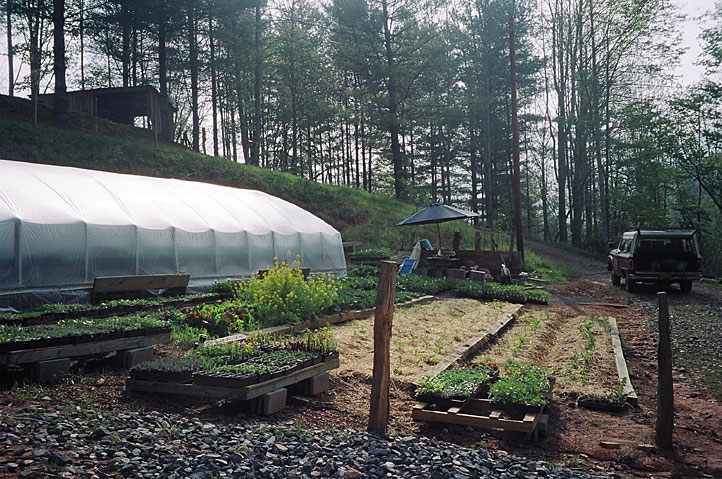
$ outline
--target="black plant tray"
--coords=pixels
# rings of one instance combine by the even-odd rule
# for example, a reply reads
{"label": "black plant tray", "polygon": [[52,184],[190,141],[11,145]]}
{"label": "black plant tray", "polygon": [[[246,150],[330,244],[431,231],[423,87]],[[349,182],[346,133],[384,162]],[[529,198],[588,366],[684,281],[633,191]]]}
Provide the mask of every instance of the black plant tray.
{"label": "black plant tray", "polygon": [[416,400],[422,402],[434,405],[437,409],[448,409],[454,407],[462,408],[468,401],[481,395],[487,396],[489,388],[489,382],[484,382],[479,385],[474,393],[468,396],[462,396],[442,397],[430,394],[420,394],[416,396]]}
{"label": "black plant tray", "polygon": [[50,312],[42,314],[38,316],[26,318],[3,318],[0,322],[2,324],[17,324],[24,325],[47,324],[66,319],[95,318],[101,318],[126,315],[146,311],[154,311],[172,308],[182,308],[195,306],[201,304],[214,302],[224,298],[223,294],[201,298],[183,299],[168,301],[160,305],[122,305],[99,308],[92,308],[62,312]]}
{"label": "black plant tray", "polygon": [[81,344],[91,342],[96,342],[142,336],[171,333],[171,327],[154,327],[134,330],[121,330],[89,334],[76,335],[72,335],[54,338],[44,338],[35,340],[0,343],[0,354],[21,350],[25,350],[64,346],[74,344]]}
{"label": "black plant tray", "polygon": [[193,374],[193,385],[201,385],[226,388],[240,388],[258,383],[259,375],[247,375],[243,376],[239,374],[227,373],[202,372]]}
{"label": "black plant tray", "polygon": [[328,361],[332,361],[335,359],[339,358],[339,352],[337,351],[332,351],[323,354],[323,360],[324,362]]}

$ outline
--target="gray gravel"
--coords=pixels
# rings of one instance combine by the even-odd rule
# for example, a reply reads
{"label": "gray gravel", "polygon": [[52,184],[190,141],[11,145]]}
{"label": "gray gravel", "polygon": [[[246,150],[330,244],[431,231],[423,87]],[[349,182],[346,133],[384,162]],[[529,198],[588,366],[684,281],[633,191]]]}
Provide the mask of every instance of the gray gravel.
{"label": "gray gravel", "polygon": [[435,440],[410,436],[379,436],[353,431],[305,431],[292,428],[267,428],[253,421],[242,423],[208,422],[163,414],[88,412],[70,406],[47,410],[33,406],[0,416],[0,461],[0,477],[7,473],[24,477],[80,477],[189,478],[198,479],[214,477],[255,478],[376,478],[387,477],[437,479],[492,478],[530,478],[543,477],[566,478],[617,477],[613,475],[587,469],[551,469],[545,463],[480,449],[468,449]]}
{"label": "gray gravel", "polygon": [[[722,369],[722,342],[719,335],[722,330],[722,291],[695,283],[693,291],[688,294],[684,294],[674,287],[667,288],[670,314],[671,337],[675,353],[683,358],[688,358],[702,363],[707,367],[713,369]],[[647,327],[652,331],[657,331],[658,311],[658,301],[655,289],[650,286],[643,292],[635,295],[635,299],[639,301],[648,318]]]}

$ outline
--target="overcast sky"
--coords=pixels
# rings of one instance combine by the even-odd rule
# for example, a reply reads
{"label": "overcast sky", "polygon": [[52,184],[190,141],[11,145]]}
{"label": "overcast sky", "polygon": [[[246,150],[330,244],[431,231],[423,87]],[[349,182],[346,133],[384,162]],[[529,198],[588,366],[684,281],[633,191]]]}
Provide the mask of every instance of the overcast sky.
{"label": "overcast sky", "polygon": [[713,5],[712,0],[673,0],[681,12],[687,15],[687,19],[681,29],[683,43],[687,50],[680,60],[680,64],[676,71],[682,84],[686,86],[699,80],[703,73],[703,68],[695,64],[698,60],[701,50],[701,41],[699,37],[704,26],[709,25],[709,21],[699,18],[712,9]]}
{"label": "overcast sky", "polygon": [[[681,12],[688,16],[681,29],[683,45],[686,49],[675,72],[683,86],[689,85],[699,80],[703,72],[703,68],[696,64],[701,52],[701,46],[699,35],[705,25],[709,25],[709,21],[699,18],[713,8],[713,0],[671,0]],[[7,94],[8,82],[6,33],[5,23],[3,20],[0,24],[0,93]],[[17,95],[27,96],[28,92],[15,91]],[[15,68],[19,67],[20,61],[17,57],[15,63]],[[20,40],[19,36],[16,41]]]}

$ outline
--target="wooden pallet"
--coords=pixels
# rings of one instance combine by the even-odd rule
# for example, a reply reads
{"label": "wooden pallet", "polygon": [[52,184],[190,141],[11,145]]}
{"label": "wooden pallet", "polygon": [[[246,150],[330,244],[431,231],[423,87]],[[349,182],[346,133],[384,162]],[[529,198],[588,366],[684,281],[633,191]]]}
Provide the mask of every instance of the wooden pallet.
{"label": "wooden pallet", "polygon": [[540,406],[537,410],[526,412],[522,420],[502,418],[504,411],[493,406],[489,399],[471,399],[465,403],[461,402],[457,405],[439,410],[427,403],[416,403],[412,410],[412,416],[413,420],[447,423],[474,427],[526,433],[536,439],[538,436],[540,425],[546,427],[546,418],[544,413],[545,405]]}
{"label": "wooden pallet", "polygon": [[250,400],[286,387],[339,367],[339,359],[336,358],[296,371],[291,374],[252,385],[236,388],[218,387],[188,383],[174,383],[140,380],[129,378],[126,383],[126,390],[134,392],[145,392],[165,394],[171,394],[222,399]]}
{"label": "wooden pallet", "polygon": [[170,342],[170,332],[158,334],[118,339],[48,347],[13,351],[0,355],[0,365],[15,365],[33,363],[48,360],[77,357],[126,350]]}

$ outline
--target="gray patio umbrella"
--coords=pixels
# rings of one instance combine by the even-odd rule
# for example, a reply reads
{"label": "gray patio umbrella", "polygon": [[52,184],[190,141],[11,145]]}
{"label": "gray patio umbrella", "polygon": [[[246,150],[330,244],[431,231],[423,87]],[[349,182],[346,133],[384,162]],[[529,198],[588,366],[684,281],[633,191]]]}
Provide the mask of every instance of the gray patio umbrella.
{"label": "gray patio umbrella", "polygon": [[398,223],[396,226],[403,226],[429,224],[436,223],[439,247],[441,246],[441,239],[439,223],[455,220],[472,218],[481,216],[479,214],[471,211],[465,210],[451,206],[437,203],[432,203],[427,207]]}

